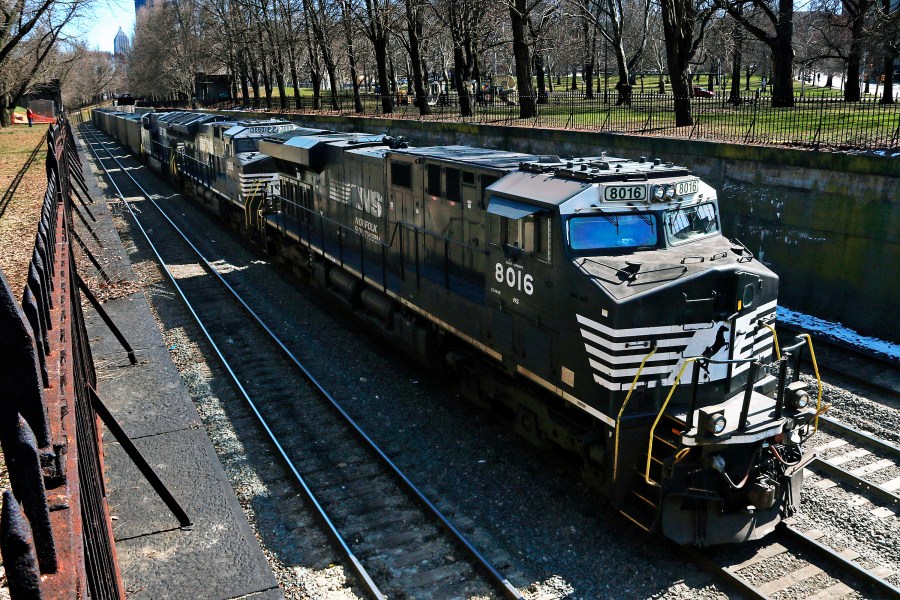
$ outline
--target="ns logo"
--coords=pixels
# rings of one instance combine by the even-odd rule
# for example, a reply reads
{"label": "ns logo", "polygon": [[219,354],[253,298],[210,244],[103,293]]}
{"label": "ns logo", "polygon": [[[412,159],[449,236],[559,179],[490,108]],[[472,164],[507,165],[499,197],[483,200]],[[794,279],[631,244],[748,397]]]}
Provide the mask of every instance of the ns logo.
{"label": "ns logo", "polygon": [[380,217],[383,213],[383,197],[379,192],[355,185],[351,185],[351,201],[353,206],[357,209],[365,212],[375,217]]}

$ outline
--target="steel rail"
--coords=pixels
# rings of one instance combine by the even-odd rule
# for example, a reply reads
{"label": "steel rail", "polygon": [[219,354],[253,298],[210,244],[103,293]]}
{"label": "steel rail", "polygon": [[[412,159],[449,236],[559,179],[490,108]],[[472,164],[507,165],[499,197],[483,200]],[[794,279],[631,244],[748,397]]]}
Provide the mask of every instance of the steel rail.
{"label": "steel rail", "polygon": [[[877,484],[868,481],[825,459],[817,458],[808,464],[807,468],[815,469],[824,473],[831,479],[840,481],[872,495],[884,502],[890,504],[900,504],[900,495],[893,492]],[[830,418],[822,416],[820,420],[820,428],[825,431],[851,439],[863,446],[867,445],[879,451],[896,459],[900,458],[900,448],[889,442],[880,439],[870,434]]]}
{"label": "steel rail", "polygon": [[[334,542],[340,546],[352,568],[370,595],[379,600],[387,598],[379,589],[330,519],[322,506],[282,446],[235,373],[228,361],[222,353],[160,254],[137,215],[95,150],[89,144],[87,145],[131,215],[166,274],[235,384],[263,427],[284,461],[297,480],[328,530]],[[121,164],[107,148],[103,147],[123,171],[127,173]],[[97,144],[104,145],[95,135],[91,134]],[[153,202],[140,185],[135,182],[148,199]]]}
{"label": "steel rail", "polygon": [[688,546],[677,546],[677,552],[682,555],[685,556],[718,579],[723,583],[731,587],[745,597],[751,598],[755,600],[770,600],[770,597],[762,593],[747,580],[733,571],[728,567],[721,565],[698,549]]}
{"label": "steel rail", "polygon": [[778,527],[787,537],[813,551],[839,568],[850,572],[854,576],[872,586],[878,591],[879,597],[892,598],[900,598],[900,589],[854,562],[842,556],[832,549],[812,538],[790,525],[783,523]]}
{"label": "steel rail", "polygon": [[869,482],[856,475],[853,474],[839,466],[830,463],[826,460],[817,457],[805,466],[814,470],[818,470],[826,474],[831,480],[838,480],[869,494],[888,504],[896,504],[900,503],[900,496],[884,488],[877,484]]}
{"label": "steel rail", "polygon": [[869,445],[886,454],[900,457],[900,447],[881,439],[877,438],[870,434],[829,417],[821,416],[819,418],[821,429],[834,432]]}
{"label": "steel rail", "polygon": [[506,597],[518,600],[525,600],[520,591],[507,580],[441,512],[390,459],[380,447],[365,432],[338,402],[309,371],[270,328],[232,287],[210,263],[203,254],[136,180],[112,154],[106,150],[124,172],[193,250],[202,261],[259,325],[282,350],[289,359],[320,392],[330,403],[353,429],[356,434],[368,444],[370,448],[406,487],[409,491],[425,505],[435,518],[439,520],[457,541],[462,546],[472,555],[494,583],[500,587]]}

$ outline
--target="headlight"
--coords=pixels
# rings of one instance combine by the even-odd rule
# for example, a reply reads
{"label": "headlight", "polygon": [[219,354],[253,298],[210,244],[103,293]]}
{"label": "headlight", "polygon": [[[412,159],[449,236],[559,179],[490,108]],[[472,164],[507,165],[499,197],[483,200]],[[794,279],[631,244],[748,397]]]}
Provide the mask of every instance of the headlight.
{"label": "headlight", "polygon": [[666,188],[665,193],[666,198],[671,199],[675,198],[675,190],[674,186],[671,186]]}
{"label": "headlight", "polygon": [[786,389],[786,394],[789,406],[796,410],[800,410],[804,408],[809,404],[810,400],[808,392],[808,387],[806,383],[802,381],[797,381],[788,385]]}
{"label": "headlight", "polygon": [[799,391],[793,395],[791,403],[794,408],[799,410],[804,408],[808,405],[809,401],[809,396],[807,392],[803,391]]}
{"label": "headlight", "polygon": [[663,198],[664,194],[664,190],[663,186],[657,186],[655,189],[654,195],[657,199],[661,200]]}
{"label": "headlight", "polygon": [[707,431],[715,435],[721,434],[725,430],[726,424],[726,419],[722,413],[718,413],[708,417],[706,424]]}

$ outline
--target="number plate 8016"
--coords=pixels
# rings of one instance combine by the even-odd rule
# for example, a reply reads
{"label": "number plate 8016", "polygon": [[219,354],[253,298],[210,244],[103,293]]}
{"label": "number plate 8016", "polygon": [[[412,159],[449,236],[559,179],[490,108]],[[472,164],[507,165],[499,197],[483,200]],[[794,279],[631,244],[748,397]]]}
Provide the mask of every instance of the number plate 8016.
{"label": "number plate 8016", "polygon": [[604,201],[628,201],[637,200],[641,201],[646,199],[646,185],[621,185],[619,186],[608,186],[604,188]]}

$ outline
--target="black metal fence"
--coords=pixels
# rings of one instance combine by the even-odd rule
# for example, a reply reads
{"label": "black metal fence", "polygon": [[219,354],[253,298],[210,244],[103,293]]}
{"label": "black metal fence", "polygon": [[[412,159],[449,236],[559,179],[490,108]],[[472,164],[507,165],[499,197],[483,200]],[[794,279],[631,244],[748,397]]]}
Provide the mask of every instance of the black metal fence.
{"label": "black metal fence", "polygon": [[0,397],[0,438],[13,490],[4,491],[0,532],[0,549],[12,598],[125,598],[116,558],[102,467],[102,449],[98,418],[94,408],[97,381],[82,312],[78,277],[71,241],[76,236],[73,226],[74,196],[83,202],[88,193],[81,176],[81,166],[68,121],[62,118],[47,131],[47,186],[21,307],[0,270]]}
{"label": "black metal fence", "polygon": [[900,104],[882,104],[877,97],[867,97],[855,103],[832,97],[797,97],[793,107],[773,107],[770,96],[747,95],[734,102],[725,97],[688,98],[693,118],[693,125],[675,127],[675,97],[663,94],[633,94],[628,103],[617,104],[617,93],[600,90],[590,99],[581,92],[557,92],[535,99],[535,116],[521,118],[521,99],[515,94],[480,94],[472,96],[468,111],[461,110],[459,98],[455,93],[443,94],[429,99],[429,114],[422,116],[412,97],[403,94],[390,96],[392,110],[388,114],[383,107],[383,97],[375,94],[362,94],[362,111],[356,111],[353,96],[343,92],[337,95],[333,104],[330,92],[322,94],[320,107],[316,109],[310,96],[275,98],[269,104],[263,100],[238,104],[233,100],[217,103],[217,109],[246,108],[314,114],[373,116],[407,119],[461,122],[609,132],[721,141],[746,144],[781,145],[828,149],[896,150],[900,144]]}

